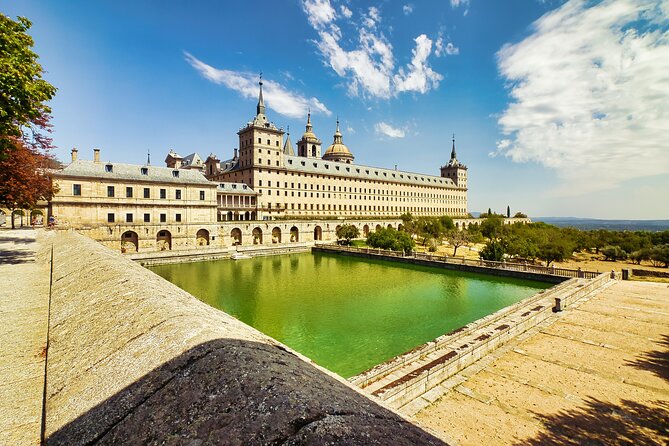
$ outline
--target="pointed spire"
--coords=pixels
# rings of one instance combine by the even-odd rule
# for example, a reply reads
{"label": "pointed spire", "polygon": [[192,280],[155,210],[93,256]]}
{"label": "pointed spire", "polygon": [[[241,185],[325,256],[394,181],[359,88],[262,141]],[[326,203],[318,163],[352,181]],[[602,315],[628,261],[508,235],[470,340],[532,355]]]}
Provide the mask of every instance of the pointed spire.
{"label": "pointed spire", "polygon": [[455,136],[453,133],[452,147],[451,156],[451,160],[455,160],[456,158],[455,140]]}
{"label": "pointed spire", "polygon": [[310,107],[308,110],[308,118],[306,126],[306,132],[308,133],[312,132],[312,125],[310,119]]}
{"label": "pointed spire", "polygon": [[340,131],[339,124],[339,120],[337,116],[336,126],[336,130],[334,136],[334,143],[332,144],[343,144],[342,139],[342,135]]}
{"label": "pointed spire", "polygon": [[147,149],[147,166],[151,165],[150,164],[150,149]]}
{"label": "pointed spire", "polygon": [[284,144],[283,151],[284,155],[295,156],[295,154],[290,137],[289,125],[287,128],[287,135],[285,143]]}
{"label": "pointed spire", "polygon": [[262,77],[262,73],[261,71],[259,78],[259,98],[257,108],[257,115],[264,115],[265,113],[265,107],[264,103],[262,87],[263,85]]}

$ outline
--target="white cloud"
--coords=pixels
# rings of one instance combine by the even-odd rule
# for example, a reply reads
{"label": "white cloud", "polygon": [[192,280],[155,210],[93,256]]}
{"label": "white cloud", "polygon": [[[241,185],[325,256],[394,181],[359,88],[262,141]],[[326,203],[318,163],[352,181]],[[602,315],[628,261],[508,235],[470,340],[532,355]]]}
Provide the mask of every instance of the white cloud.
{"label": "white cloud", "polygon": [[400,92],[405,91],[413,91],[425,93],[431,89],[437,87],[443,76],[433,71],[426,62],[431,52],[432,42],[424,33],[415,39],[416,47],[412,51],[413,57],[408,71],[405,72],[404,68],[400,68],[399,72],[394,78],[396,91]]}
{"label": "white cloud", "polygon": [[414,8],[413,4],[410,3],[403,6],[403,11],[404,15],[409,15],[413,12]]}
{"label": "white cloud", "polygon": [[611,188],[631,179],[669,173],[669,153],[666,142],[669,127],[669,30],[665,4],[650,0],[605,1],[590,7],[583,1],[571,1],[534,22],[532,34],[517,44],[504,46],[497,54],[499,70],[509,83],[511,102],[498,120],[503,136],[498,144],[496,153],[505,155],[517,162],[536,162],[555,169],[566,183],[559,194],[571,194]]}
{"label": "white cloud", "polygon": [[404,138],[406,134],[405,129],[395,128],[385,122],[380,122],[375,125],[375,130],[378,134],[392,138]]}
{"label": "white cloud", "polygon": [[350,126],[347,126],[346,128],[346,132],[349,134],[354,134],[356,133],[354,128]]}
{"label": "white cloud", "polygon": [[[437,88],[442,76],[432,70],[427,61],[432,52],[432,41],[423,34],[415,39],[416,45],[411,63],[396,70],[396,62],[392,46],[378,26],[382,20],[380,9],[371,6],[361,18],[361,25],[357,30],[357,42],[352,49],[344,49],[343,42],[349,43],[350,39],[342,39],[342,31],[337,25],[335,16],[328,13],[313,13],[315,9],[321,11],[334,11],[328,0],[303,0],[303,8],[308,15],[309,21],[318,34],[318,38],[315,43],[326,64],[332,68],[339,76],[346,79],[349,95],[387,99],[401,92],[410,91],[424,93],[433,88]],[[314,16],[325,19],[312,20]]]}
{"label": "white cloud", "polygon": [[[305,116],[309,108],[314,112],[322,113],[328,116],[332,114],[324,104],[315,97],[307,98],[298,93],[289,90],[280,84],[271,80],[263,79],[263,94],[266,106],[278,113],[293,118],[299,118]],[[246,98],[258,98],[258,79],[257,74],[251,73],[217,69],[201,61],[190,54],[185,52],[185,60],[206,79],[212,82],[236,91]]]}
{"label": "white cloud", "polygon": [[320,29],[334,20],[336,16],[336,12],[328,0],[303,0],[303,8],[312,27]]}
{"label": "white cloud", "polygon": [[435,49],[434,53],[437,57],[441,57],[445,55],[459,55],[459,48],[455,47],[453,43],[451,42],[444,44],[443,34],[440,32],[437,39],[435,43]]}
{"label": "white cloud", "polygon": [[340,5],[340,10],[343,16],[348,19],[352,17],[352,12],[349,8],[344,5]]}
{"label": "white cloud", "polygon": [[450,0],[451,7],[455,9],[461,6],[466,7],[468,7],[470,0]]}

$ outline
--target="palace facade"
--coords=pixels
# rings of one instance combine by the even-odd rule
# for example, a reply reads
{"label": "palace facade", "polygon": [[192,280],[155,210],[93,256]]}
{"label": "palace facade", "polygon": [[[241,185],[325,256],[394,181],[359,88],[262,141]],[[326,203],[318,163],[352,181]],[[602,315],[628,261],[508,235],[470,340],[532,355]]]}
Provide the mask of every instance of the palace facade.
{"label": "palace facade", "polygon": [[[221,162],[213,153],[204,162],[204,172],[207,178],[216,182],[244,183],[257,192],[260,212],[267,218],[375,218],[396,217],[407,212],[417,216],[437,216],[448,215],[458,218],[467,217],[467,167],[457,160],[454,139],[449,162],[440,168],[440,176],[429,175],[353,164],[354,156],[344,143],[338,120],[332,143],[322,155],[322,142],[315,134],[308,114],[305,132],[297,143],[296,152],[289,136],[267,119],[261,82],[255,117],[238,131],[240,149],[235,149],[233,158]],[[166,160],[168,165],[176,166],[175,154],[171,151]]]}

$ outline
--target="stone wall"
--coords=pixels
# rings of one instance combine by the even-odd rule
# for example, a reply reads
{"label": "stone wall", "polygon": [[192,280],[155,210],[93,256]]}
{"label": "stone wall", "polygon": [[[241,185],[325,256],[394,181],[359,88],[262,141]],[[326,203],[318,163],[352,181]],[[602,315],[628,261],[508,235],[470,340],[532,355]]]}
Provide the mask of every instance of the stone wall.
{"label": "stone wall", "polygon": [[632,276],[647,277],[669,278],[669,271],[665,272],[652,270],[638,269],[632,269]]}
{"label": "stone wall", "polygon": [[344,380],[314,365],[288,348],[228,315],[210,307],[127,258],[75,233],[52,232],[45,235],[45,249],[54,248],[48,359],[47,367],[45,432],[48,444],[370,444],[444,444],[439,440],[363,394]]}

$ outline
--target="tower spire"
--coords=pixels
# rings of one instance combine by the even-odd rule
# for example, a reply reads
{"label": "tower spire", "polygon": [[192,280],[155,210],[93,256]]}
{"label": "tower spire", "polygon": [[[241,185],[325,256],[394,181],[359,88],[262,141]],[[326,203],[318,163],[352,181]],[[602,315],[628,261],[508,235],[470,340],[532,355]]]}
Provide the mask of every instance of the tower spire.
{"label": "tower spire", "polygon": [[453,134],[452,144],[451,159],[451,160],[455,160],[456,158],[455,140],[455,135]]}
{"label": "tower spire", "polygon": [[310,107],[308,110],[308,118],[306,126],[306,132],[312,132],[312,125],[310,119]]}
{"label": "tower spire", "polygon": [[150,149],[147,149],[147,166],[151,165],[150,164]]}
{"label": "tower spire", "polygon": [[265,107],[264,103],[262,87],[263,86],[262,75],[262,71],[259,76],[259,98],[257,106],[257,115],[264,115],[265,113]]}

